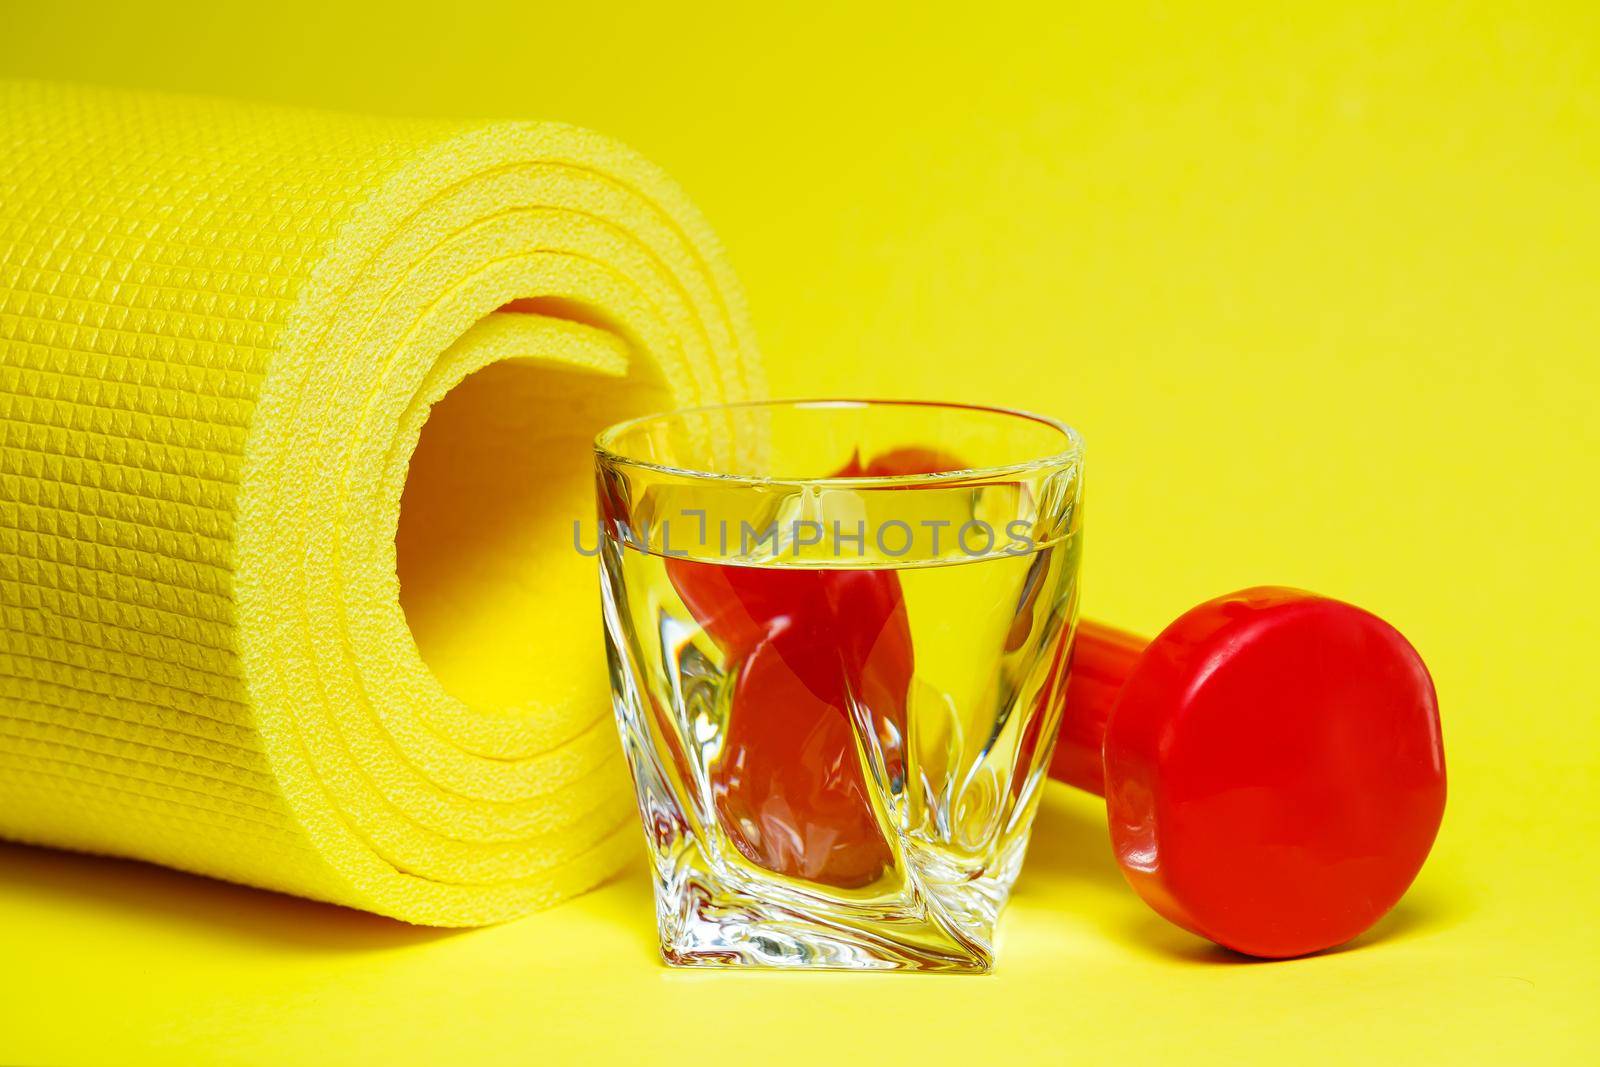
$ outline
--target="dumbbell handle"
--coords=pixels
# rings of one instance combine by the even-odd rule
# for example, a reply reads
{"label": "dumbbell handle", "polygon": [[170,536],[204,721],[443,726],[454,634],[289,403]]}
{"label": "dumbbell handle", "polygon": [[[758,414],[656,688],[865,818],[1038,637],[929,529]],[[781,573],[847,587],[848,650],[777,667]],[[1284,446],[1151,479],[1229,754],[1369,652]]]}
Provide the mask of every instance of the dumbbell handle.
{"label": "dumbbell handle", "polygon": [[1065,695],[1065,707],[1056,747],[1049,771],[1051,777],[1102,797],[1105,791],[1102,752],[1108,718],[1117,697],[1148,642],[1146,638],[1093,620],[1082,620],[1077,626]]}

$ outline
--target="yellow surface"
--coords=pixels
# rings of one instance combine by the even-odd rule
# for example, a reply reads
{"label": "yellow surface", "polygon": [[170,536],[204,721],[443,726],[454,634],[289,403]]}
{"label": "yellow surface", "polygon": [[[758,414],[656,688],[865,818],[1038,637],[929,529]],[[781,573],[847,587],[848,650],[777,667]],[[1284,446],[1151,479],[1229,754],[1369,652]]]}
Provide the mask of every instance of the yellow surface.
{"label": "yellow surface", "polygon": [[0,86],[0,129],[6,145],[0,239],[0,837],[128,856],[424,923],[457,927],[519,916],[594,886],[633,853],[637,827],[611,722],[591,562],[571,549],[571,522],[593,513],[588,441],[612,420],[660,405],[743,397],[757,372],[737,296],[703,223],[663,175],[606,139],[558,124],[374,120],[180,97],[22,82]]}
{"label": "yellow surface", "polygon": [[1451,776],[1451,802],[1435,856],[1396,914],[1349,952],[1287,963],[1240,964],[1161,924],[1117,882],[1089,799],[1053,793],[1003,932],[998,972],[987,979],[675,974],[654,964],[643,865],[579,900],[499,928],[446,934],[151,868],[12,846],[0,850],[0,1061],[447,1062],[451,1063],[686,1062],[709,1045],[760,1063],[877,1062],[1590,1062],[1598,1045],[1595,914],[1600,900],[1595,480],[1600,390],[1600,10],[1571,4],[1096,5],[1088,9],[727,7],[703,16],[609,5],[413,8],[347,15],[329,4],[197,5],[165,15],[134,5],[11,5],[2,16],[5,72],[218,92],[395,114],[540,116],[574,121],[628,141],[674,174],[717,226],[750,298],[774,393],[880,393],[1026,404],[1072,419],[1090,444],[1085,610],[1148,631],[1200,597],[1260,581],[1293,583],[1359,602],[1392,619],[1422,651],[1438,681]]}

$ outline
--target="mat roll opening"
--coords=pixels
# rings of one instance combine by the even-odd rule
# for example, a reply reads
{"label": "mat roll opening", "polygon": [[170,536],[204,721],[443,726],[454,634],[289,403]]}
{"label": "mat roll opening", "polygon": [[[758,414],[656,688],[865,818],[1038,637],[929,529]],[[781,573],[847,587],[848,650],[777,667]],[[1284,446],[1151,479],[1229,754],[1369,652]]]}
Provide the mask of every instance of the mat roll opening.
{"label": "mat roll opening", "polygon": [[421,657],[446,691],[474,710],[487,714],[528,714],[535,701],[568,691],[576,700],[605,670],[597,597],[580,603],[552,592],[581,586],[593,578],[595,528],[591,450],[594,434],[611,423],[671,405],[665,386],[612,361],[607,334],[582,338],[583,327],[561,319],[573,340],[591,340],[598,358],[589,366],[512,356],[471,373],[431,408],[410,461],[396,536],[400,599]]}

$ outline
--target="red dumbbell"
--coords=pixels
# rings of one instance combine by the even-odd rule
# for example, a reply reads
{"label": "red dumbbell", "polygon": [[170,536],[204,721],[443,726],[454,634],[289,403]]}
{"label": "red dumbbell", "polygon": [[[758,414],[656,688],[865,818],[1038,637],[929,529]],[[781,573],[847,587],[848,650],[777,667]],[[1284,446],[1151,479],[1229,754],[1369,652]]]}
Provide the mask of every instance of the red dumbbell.
{"label": "red dumbbell", "polygon": [[1155,910],[1178,925],[1236,951],[1260,957],[1292,957],[1342,944],[1367,929],[1400,899],[1428,855],[1442,817],[1447,786],[1435,691],[1416,651],[1391,625],[1352,605],[1291,589],[1262,587],[1211,600],[1185,613],[1150,642],[1090,621],[1079,626],[1052,776],[1105,797],[1114,852],[1130,884]]}

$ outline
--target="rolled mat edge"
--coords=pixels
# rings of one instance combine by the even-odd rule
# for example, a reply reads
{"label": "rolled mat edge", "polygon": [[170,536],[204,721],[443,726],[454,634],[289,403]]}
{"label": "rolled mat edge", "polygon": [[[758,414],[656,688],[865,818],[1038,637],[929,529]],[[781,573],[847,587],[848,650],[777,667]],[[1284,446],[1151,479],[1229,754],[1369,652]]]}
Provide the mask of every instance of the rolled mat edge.
{"label": "rolled mat edge", "polygon": [[[194,98],[27,83],[0,86],[0,130],[9,156],[0,201],[0,837],[127,856],[437,926],[489,923],[557,902],[607,877],[637,845],[638,824],[610,715],[592,569],[566,538],[571,517],[590,515],[587,437],[601,422],[646,408],[739,399],[762,392],[759,364],[737,286],[705,222],[668,178],[630,151],[594,133],[561,124],[370,119]],[[467,489],[437,490],[455,470],[418,446],[431,415],[450,410],[460,456],[517,455],[504,465],[541,488],[522,493],[493,462],[459,464]],[[443,535],[457,506],[487,521]],[[486,492],[515,501],[482,511]]]}

